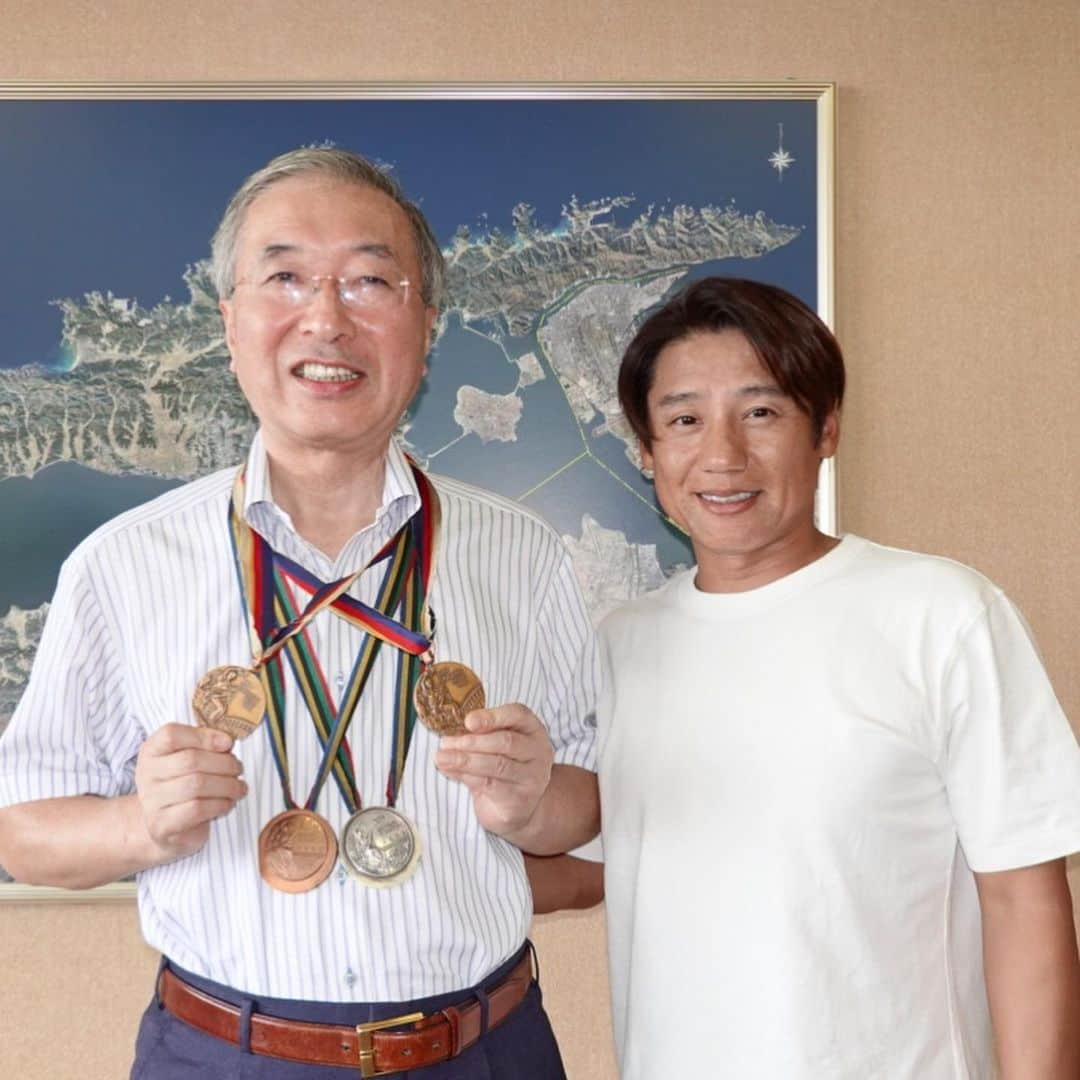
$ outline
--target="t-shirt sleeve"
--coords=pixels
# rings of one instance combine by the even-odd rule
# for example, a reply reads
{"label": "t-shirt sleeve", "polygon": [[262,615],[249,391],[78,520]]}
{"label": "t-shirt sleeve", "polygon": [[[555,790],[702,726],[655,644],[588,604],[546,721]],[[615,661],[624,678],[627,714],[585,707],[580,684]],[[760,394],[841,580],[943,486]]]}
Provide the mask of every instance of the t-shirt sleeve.
{"label": "t-shirt sleeve", "polygon": [[983,873],[1018,868],[1054,859],[1080,850],[1080,748],[1058,702],[1024,620],[1006,597],[998,593],[959,638],[945,672],[942,704],[948,724],[945,769],[948,796],[965,856],[972,870]]}
{"label": "t-shirt sleeve", "polygon": [[128,714],[116,640],[94,590],[86,561],[76,553],[63,565],[36,655],[28,685],[0,742],[0,806],[47,798],[87,794],[114,796],[134,790],[134,760],[144,733]]}
{"label": "t-shirt sleeve", "polygon": [[539,716],[545,723],[554,748],[554,763],[574,765],[595,772],[597,767],[595,707],[599,681],[599,667],[594,631],[569,557],[560,545],[560,556],[550,583],[539,609],[537,638],[546,692]]}
{"label": "t-shirt sleeve", "polygon": [[599,835],[584,845],[567,853],[572,856],[589,862],[600,863],[604,863],[604,855],[603,844],[601,835]]}

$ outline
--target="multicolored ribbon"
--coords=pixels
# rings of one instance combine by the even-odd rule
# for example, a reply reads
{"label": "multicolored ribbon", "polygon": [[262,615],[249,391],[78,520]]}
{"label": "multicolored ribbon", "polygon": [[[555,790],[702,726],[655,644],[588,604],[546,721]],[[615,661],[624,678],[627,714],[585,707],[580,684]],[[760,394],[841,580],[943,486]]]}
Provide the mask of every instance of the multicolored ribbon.
{"label": "multicolored ribbon", "polygon": [[[312,809],[331,769],[350,813],[362,806],[345,735],[383,641],[399,649],[395,715],[386,796],[389,805],[394,806],[415,724],[412,690],[424,659],[430,655],[434,621],[426,598],[433,572],[440,520],[439,498],[425,475],[410,461],[421,500],[421,507],[363,569],[328,585],[285,556],[275,553],[265,539],[246,524],[236,508],[243,505],[243,471],[235,479],[229,515],[234,554],[252,645],[253,665],[260,673],[267,695],[267,730],[286,805],[294,809],[284,721],[284,674],[279,654],[284,648],[324,751],[305,809]],[[325,607],[366,633],[338,709],[333,706],[333,698],[305,627]],[[385,560],[389,561],[373,607],[344,594],[362,573]],[[313,595],[300,613],[292,602],[287,578]],[[391,617],[401,607],[404,623]]]}

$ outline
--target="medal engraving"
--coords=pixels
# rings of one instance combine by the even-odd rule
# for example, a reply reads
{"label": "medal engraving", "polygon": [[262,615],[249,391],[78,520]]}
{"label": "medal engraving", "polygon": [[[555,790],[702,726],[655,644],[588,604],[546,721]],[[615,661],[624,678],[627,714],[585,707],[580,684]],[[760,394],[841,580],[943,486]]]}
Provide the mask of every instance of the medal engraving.
{"label": "medal engraving", "polygon": [[282,892],[295,893],[309,891],[318,885],[328,876],[336,861],[338,850],[337,840],[332,828],[322,817],[308,810],[292,809],[275,816],[262,830],[259,837],[259,867],[261,876],[272,887]]}
{"label": "medal engraving", "polygon": [[469,668],[458,662],[444,661],[430,664],[423,668],[414,690],[414,703],[418,716],[427,727],[439,735],[457,735],[465,733],[464,718],[471,711],[485,707],[486,701],[483,685],[478,676]]}
{"label": "medal engraving", "polygon": [[192,704],[199,725],[222,731],[237,739],[245,738],[260,725],[266,708],[265,696],[259,676],[250,669],[234,665],[227,665],[212,669],[199,680],[193,695]]}
{"label": "medal engraving", "polygon": [[388,807],[369,807],[359,811],[350,818],[343,830],[342,843],[342,857],[344,865],[351,875],[364,884],[380,887],[395,885],[407,879],[415,871],[420,855],[419,837],[411,823],[400,812]]}

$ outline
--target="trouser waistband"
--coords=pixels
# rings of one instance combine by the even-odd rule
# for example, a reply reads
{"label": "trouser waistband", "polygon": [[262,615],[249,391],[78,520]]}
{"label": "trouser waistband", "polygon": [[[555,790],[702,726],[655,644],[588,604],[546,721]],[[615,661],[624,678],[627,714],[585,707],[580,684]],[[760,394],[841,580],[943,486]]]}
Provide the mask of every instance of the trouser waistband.
{"label": "trouser waistband", "polygon": [[358,1068],[362,1077],[375,1077],[450,1060],[508,1018],[524,999],[532,980],[531,944],[527,945],[473,989],[410,1002],[375,1004],[291,1002],[280,999],[257,999],[163,963],[158,983],[158,1001],[174,1016],[208,1034],[258,1054],[298,1062]]}

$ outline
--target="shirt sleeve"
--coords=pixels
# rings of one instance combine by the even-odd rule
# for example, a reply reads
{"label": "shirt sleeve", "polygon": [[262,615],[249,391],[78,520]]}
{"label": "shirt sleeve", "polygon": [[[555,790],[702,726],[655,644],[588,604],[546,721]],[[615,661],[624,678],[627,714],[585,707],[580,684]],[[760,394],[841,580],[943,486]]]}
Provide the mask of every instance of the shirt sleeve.
{"label": "shirt sleeve", "polygon": [[134,790],[134,760],[144,734],[126,713],[122,672],[116,640],[96,595],[86,559],[78,551],[63,565],[26,689],[0,742],[0,806],[47,798],[87,794],[113,796]]}
{"label": "shirt sleeve", "polygon": [[599,684],[599,665],[594,631],[569,556],[560,545],[560,557],[539,611],[537,636],[545,687],[545,700],[539,717],[545,722],[554,748],[554,763],[574,765],[595,773],[597,766],[596,727],[596,700]]}
{"label": "shirt sleeve", "polygon": [[1006,597],[998,593],[960,637],[944,674],[943,705],[948,724],[945,771],[948,796],[965,856],[973,872],[988,872],[1019,868],[1057,858],[1080,850],[1080,748],[1058,702],[1025,622]]}

